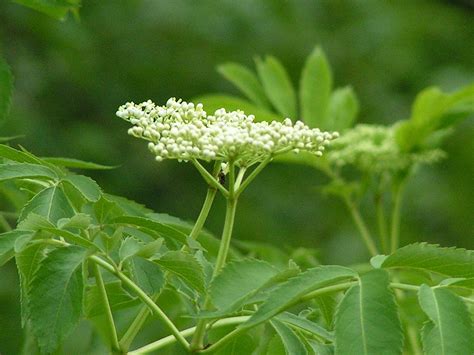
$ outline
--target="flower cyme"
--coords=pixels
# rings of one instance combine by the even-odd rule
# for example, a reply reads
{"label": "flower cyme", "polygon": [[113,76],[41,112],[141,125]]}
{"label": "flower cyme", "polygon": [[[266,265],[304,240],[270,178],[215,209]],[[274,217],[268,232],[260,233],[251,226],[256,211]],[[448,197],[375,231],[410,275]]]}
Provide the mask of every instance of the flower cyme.
{"label": "flower cyme", "polygon": [[239,166],[249,166],[273,156],[290,151],[306,151],[320,156],[330,141],[338,136],[337,132],[323,132],[317,128],[312,129],[299,120],[294,123],[288,118],[281,122],[255,122],[254,115],[247,115],[242,111],[236,111],[228,112],[224,109],[219,109],[212,115],[207,115],[202,104],[189,103],[171,97],[164,106],[156,106],[152,101],[147,101],[140,104],[127,103],[118,109],[117,116],[130,122],[134,126],[127,131],[133,136],[150,141],[148,146],[151,152],[155,154],[157,162],[166,159],[176,159],[183,161],[198,159],[207,161],[214,160],[220,160],[233,163]]}

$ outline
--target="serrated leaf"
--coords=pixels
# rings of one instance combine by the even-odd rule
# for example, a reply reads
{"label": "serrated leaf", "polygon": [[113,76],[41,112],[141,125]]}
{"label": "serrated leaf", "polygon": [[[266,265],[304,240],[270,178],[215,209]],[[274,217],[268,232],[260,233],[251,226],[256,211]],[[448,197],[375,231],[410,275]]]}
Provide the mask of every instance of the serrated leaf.
{"label": "serrated leaf", "polygon": [[371,266],[377,269],[382,267],[383,262],[389,257],[386,255],[375,255],[377,256],[373,256],[370,260],[370,264],[373,265]]}
{"label": "serrated leaf", "polygon": [[403,334],[393,293],[389,287],[389,278],[386,271],[378,269],[369,272],[361,276],[359,284],[352,287],[347,291],[337,310],[335,324],[335,354],[374,354],[402,354]]}
{"label": "serrated leaf", "polygon": [[207,94],[194,98],[193,101],[202,103],[206,112],[213,113],[220,108],[224,108],[228,111],[235,111],[239,110],[243,111],[248,115],[254,115],[256,121],[270,121],[274,120],[281,121],[283,117],[271,111],[253,104],[246,100],[236,97],[220,94]]}
{"label": "serrated leaf", "polygon": [[123,210],[125,215],[135,216],[142,217],[147,217],[151,213],[153,213],[153,211],[145,206],[134,201],[123,197],[105,193],[104,195],[106,199],[115,203],[119,206],[121,210]]}
{"label": "serrated leaf", "polygon": [[271,292],[266,300],[251,317],[248,321],[240,325],[241,328],[251,327],[261,323],[267,320],[281,312],[288,307],[299,301],[300,298],[306,294],[317,289],[342,280],[352,278],[356,276],[355,272],[347,268],[339,266],[319,266],[308,270],[282,284]]}
{"label": "serrated leaf", "polygon": [[284,312],[275,318],[284,323],[291,326],[311,333],[327,341],[334,341],[334,335],[330,332],[318,324],[307,319],[293,314],[288,312]]}
{"label": "serrated leaf", "polygon": [[158,294],[160,290],[164,287],[165,281],[165,277],[163,272],[157,264],[153,262],[140,257],[135,257],[130,258],[127,262],[127,268],[130,272],[133,281],[143,290],[149,295],[153,295]]}
{"label": "serrated leaf", "polygon": [[89,201],[94,202],[98,201],[102,193],[102,192],[98,184],[92,179],[86,176],[82,175],[77,175],[69,174],[62,179],[63,184],[65,182],[69,184],[74,187],[77,191],[81,193],[84,198]]}
{"label": "serrated leaf", "polygon": [[121,261],[123,261],[131,257],[137,253],[141,249],[144,244],[140,241],[132,237],[127,237],[127,238],[123,240],[119,250],[119,257]]}
{"label": "serrated leaf", "polygon": [[306,124],[312,127],[317,127],[323,129],[332,129],[330,122],[327,121],[330,96],[332,88],[332,75],[330,67],[326,57],[321,48],[317,47],[313,51],[308,57],[303,68],[300,81],[300,95],[301,115]]}
{"label": "serrated leaf", "polygon": [[307,353],[306,348],[300,339],[292,329],[283,323],[275,319],[270,321],[271,325],[273,326],[277,333],[280,337],[285,348],[287,355],[306,355]]}
{"label": "serrated leaf", "polygon": [[243,305],[244,301],[253,295],[277,274],[278,270],[266,262],[253,259],[247,259],[234,262],[227,264],[219,274],[215,277],[210,286],[210,297],[215,307],[222,311],[231,312],[237,309]]}
{"label": "serrated leaf", "polygon": [[30,231],[22,230],[17,229],[0,234],[0,266],[4,265],[7,262],[14,256],[14,248],[16,240],[26,235],[31,237],[34,233]]}
{"label": "serrated leaf", "polygon": [[474,278],[454,278],[450,279],[446,279],[441,282],[440,285],[441,286],[452,288],[456,288],[470,290],[474,291]]}
{"label": "serrated leaf", "polygon": [[34,179],[39,179],[54,180],[58,178],[57,174],[52,170],[44,166],[40,165],[25,163],[11,163],[7,164],[0,164],[0,181],[3,181],[15,179],[23,179],[27,178]]}
{"label": "serrated leaf", "polygon": [[424,284],[420,288],[418,296],[421,307],[430,320],[424,327],[422,331],[422,337],[424,352],[428,355],[445,355],[470,354],[474,353],[474,330],[471,318],[463,301],[457,296],[448,290],[440,288],[431,288]]}
{"label": "serrated leaf", "polygon": [[447,248],[432,244],[422,243],[414,243],[401,248],[387,258],[382,264],[382,268],[410,268],[429,271],[453,277],[469,278],[474,277],[474,251],[456,248]]}
{"label": "serrated leaf", "polygon": [[43,228],[41,229],[45,231],[53,234],[60,237],[64,238],[67,242],[75,244],[91,250],[99,250],[99,249],[94,243],[78,234],[73,233],[66,230],[55,228]]}
{"label": "serrated leaf", "polygon": [[13,90],[13,76],[8,65],[4,59],[0,56],[0,126],[4,122],[8,115],[11,103],[11,98]]}
{"label": "serrated leaf", "polygon": [[353,126],[359,111],[359,103],[355,94],[352,88],[348,86],[343,88],[337,89],[330,96],[327,114],[327,126],[324,128],[336,131],[343,131]]}
{"label": "serrated leaf", "polygon": [[69,12],[76,14],[80,7],[81,1],[79,0],[53,0],[55,1],[47,0],[12,0],[15,2],[24,6],[28,7],[37,11],[45,14],[58,20],[64,20]]}
{"label": "serrated leaf", "polygon": [[0,147],[0,157],[13,161],[20,163],[28,163],[40,165],[40,160],[41,159],[30,156],[30,155],[6,145],[1,144]]}
{"label": "serrated leaf", "polygon": [[41,263],[32,280],[29,305],[31,315],[30,322],[42,353],[53,353],[58,347],[64,338],[69,334],[79,321],[82,313],[83,281],[80,266],[86,256],[86,249],[74,246],[68,246],[51,251]]}
{"label": "serrated leaf", "polygon": [[92,220],[91,216],[88,215],[83,213],[80,213],[76,214],[70,218],[65,218],[58,220],[57,225],[59,229],[66,229],[70,228],[77,229],[86,229],[92,224]]}
{"label": "serrated leaf", "polygon": [[270,108],[269,102],[266,96],[263,88],[256,75],[249,69],[242,65],[235,63],[226,63],[218,66],[218,72],[238,88],[245,96],[256,104],[256,105],[266,109]]}
{"label": "serrated leaf", "polygon": [[109,199],[102,195],[98,201],[94,203],[93,208],[94,214],[99,224],[105,224],[109,223],[114,219],[119,216],[123,214],[123,211],[116,202]]}
{"label": "serrated leaf", "polygon": [[[133,297],[126,291],[122,288],[120,280],[105,283],[107,295],[112,312],[137,305],[139,303],[138,299]],[[102,298],[98,287],[94,284],[87,287],[84,312],[87,318],[91,318],[103,314],[104,310]]]}
{"label": "serrated leaf", "polygon": [[87,170],[109,170],[117,168],[119,166],[109,166],[80,160],[71,158],[57,157],[42,157],[41,159],[47,162],[61,167],[70,168],[82,169]]}
{"label": "serrated leaf", "polygon": [[295,119],[297,116],[297,103],[295,91],[287,72],[283,66],[275,57],[267,56],[265,60],[257,59],[256,62],[257,72],[266,94],[272,104],[281,115]]}
{"label": "serrated leaf", "polygon": [[38,231],[44,228],[53,228],[55,227],[53,223],[52,223],[44,217],[39,215],[35,213],[29,213],[28,216],[17,225],[17,229],[24,230]]}
{"label": "serrated leaf", "polygon": [[336,295],[328,293],[329,294],[323,294],[313,299],[318,308],[326,324],[329,329],[333,329],[334,323],[334,318],[338,302]]}
{"label": "serrated leaf", "polygon": [[192,288],[201,293],[205,293],[205,282],[203,269],[200,263],[196,259],[195,257],[187,253],[179,251],[170,251],[163,255],[157,260],[153,261],[181,279],[185,283]]}
{"label": "serrated leaf", "polygon": [[31,212],[44,217],[49,221],[55,224],[59,219],[72,217],[74,215],[74,211],[69,202],[65,194],[59,186],[55,185],[44,189],[36,195],[25,205],[20,214],[19,221],[24,220]]}

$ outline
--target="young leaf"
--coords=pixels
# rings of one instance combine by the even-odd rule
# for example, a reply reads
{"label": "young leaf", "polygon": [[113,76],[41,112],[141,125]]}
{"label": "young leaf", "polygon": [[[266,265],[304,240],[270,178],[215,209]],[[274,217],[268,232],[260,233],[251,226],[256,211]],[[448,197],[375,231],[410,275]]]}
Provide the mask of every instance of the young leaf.
{"label": "young leaf", "polygon": [[350,86],[335,90],[331,95],[327,115],[327,129],[338,131],[343,131],[353,126],[357,115],[359,111],[359,103],[355,94]]}
{"label": "young leaf", "polygon": [[0,266],[4,265],[7,262],[14,256],[14,249],[15,243],[20,237],[27,236],[33,236],[34,233],[30,231],[16,229],[15,230],[0,234]]}
{"label": "young leaf", "polygon": [[77,191],[81,193],[84,198],[89,201],[94,202],[98,201],[102,193],[100,188],[98,184],[92,179],[83,175],[79,175],[69,174],[61,180],[67,183],[74,187]]}
{"label": "young leaf", "polygon": [[210,286],[210,296],[213,303],[219,310],[224,311],[231,312],[242,306],[246,299],[250,297],[277,274],[279,271],[267,263],[259,260],[248,259],[234,262],[227,264],[219,274],[212,282]]}
{"label": "young leaf", "polygon": [[68,218],[74,216],[74,211],[69,202],[66,196],[60,187],[61,186],[54,185],[46,188],[41,191],[30,200],[24,207],[21,212],[19,220],[20,221],[24,220],[31,212],[44,217],[50,222],[55,223],[62,218]]}
{"label": "young leaf", "polygon": [[203,268],[196,259],[195,257],[184,252],[176,251],[170,251],[165,254],[159,259],[153,261],[178,277],[189,286],[201,293],[205,293],[205,285]]}
{"label": "young leaf", "polygon": [[457,248],[445,248],[438,245],[423,243],[416,243],[405,246],[399,249],[394,253],[386,258],[382,264],[382,268],[410,268],[434,272],[452,277],[469,278],[474,277],[474,251]]}
{"label": "young leaf", "polygon": [[5,120],[8,114],[11,102],[11,98],[13,90],[13,76],[8,65],[4,59],[0,56],[0,125]]}
{"label": "young leaf", "polygon": [[52,170],[44,166],[34,164],[24,163],[15,163],[11,164],[0,164],[0,181],[10,180],[15,179],[34,178],[50,180],[54,180],[58,178],[57,174]]}
{"label": "young leaf", "polygon": [[308,353],[305,346],[300,339],[292,329],[283,323],[275,319],[270,321],[271,324],[274,328],[281,339],[285,348],[287,354],[292,355],[305,355]]}
{"label": "young leaf", "polygon": [[77,229],[86,229],[92,224],[92,220],[91,216],[88,215],[83,213],[80,213],[76,214],[70,218],[65,218],[58,220],[57,225],[59,229],[66,229],[70,228]]}
{"label": "young leaf", "polygon": [[140,287],[142,289],[150,296],[156,294],[164,287],[165,281],[164,273],[161,269],[157,264],[153,262],[140,257],[135,257],[130,258],[127,262],[127,268],[130,272],[133,281],[137,283]]}
{"label": "young leaf", "polygon": [[121,261],[124,261],[129,258],[138,253],[138,252],[142,247],[144,244],[138,240],[132,237],[126,237],[128,238],[124,239],[120,247],[119,252],[119,257]]}
{"label": "young leaf", "polygon": [[266,109],[270,109],[269,103],[262,86],[255,74],[246,67],[236,63],[227,63],[219,66],[217,71],[239,89],[252,101],[259,106]]}
{"label": "young leaf", "polygon": [[72,168],[88,170],[108,170],[117,168],[117,166],[109,166],[80,160],[71,158],[57,157],[42,157],[41,159],[49,163],[53,164],[57,166],[68,168]]}
{"label": "young leaf", "polygon": [[369,272],[361,276],[359,284],[354,286],[347,291],[337,310],[335,324],[335,354],[402,354],[403,334],[393,294],[389,287],[389,278],[386,271],[378,269]]}
{"label": "young leaf", "polygon": [[282,284],[271,292],[266,300],[251,317],[247,322],[240,325],[241,328],[251,327],[259,324],[267,320],[281,312],[288,307],[299,301],[300,298],[306,294],[317,289],[342,280],[352,278],[356,276],[355,272],[347,268],[339,266],[320,266],[308,270]]}
{"label": "young leaf", "polygon": [[332,75],[329,64],[325,55],[321,48],[316,47],[307,59],[303,69],[300,81],[300,95],[301,115],[306,124],[312,127],[317,127],[323,129],[332,129],[331,122],[327,121],[327,115],[332,85]]}
{"label": "young leaf", "polygon": [[469,354],[474,353],[474,330],[470,316],[464,302],[457,296],[452,293],[448,290],[440,288],[431,288],[424,284],[420,288],[418,296],[421,307],[430,320],[424,326],[422,332],[422,337],[424,353],[428,355],[436,355],[440,354],[444,355]]}
{"label": "young leaf", "polygon": [[86,256],[86,249],[74,246],[58,248],[50,252],[42,262],[37,270],[31,283],[31,290],[29,296],[29,307],[31,315],[30,319],[32,327],[42,353],[53,353],[78,322],[82,313],[83,282],[80,266]]}
{"label": "young leaf", "polygon": [[281,63],[275,58],[271,56],[267,56],[265,60],[257,59],[256,64],[258,74],[266,94],[272,104],[280,114],[286,117],[297,118],[297,111],[296,94],[287,72]]}

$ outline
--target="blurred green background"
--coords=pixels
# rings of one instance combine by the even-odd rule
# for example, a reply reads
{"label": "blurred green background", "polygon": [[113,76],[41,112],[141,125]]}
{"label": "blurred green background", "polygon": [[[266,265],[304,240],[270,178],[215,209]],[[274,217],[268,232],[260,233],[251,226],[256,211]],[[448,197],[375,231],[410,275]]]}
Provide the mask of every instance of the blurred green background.
{"label": "blurred green background", "polygon": [[[79,22],[71,18],[62,23],[9,1],[1,0],[0,5],[0,53],[9,63],[15,76],[15,92],[9,121],[0,128],[0,136],[25,135],[15,142],[42,156],[67,156],[121,167],[115,170],[89,173],[106,191],[133,199],[151,208],[187,219],[195,219],[206,191],[198,174],[190,165],[173,161],[155,163],[144,142],[126,136],[127,124],[114,116],[117,107],[127,101],[139,102],[149,99],[163,104],[170,95],[187,99],[209,92],[237,93],[214,69],[219,63],[233,61],[252,66],[254,55],[273,54],[282,60],[296,85],[305,58],[317,43],[323,47],[332,65],[336,86],[351,84],[358,95],[361,106],[360,122],[389,124],[408,117],[411,103],[417,92],[431,84],[449,90],[474,81],[474,6],[468,1],[362,1],[258,0],[224,1],[83,0]],[[348,264],[367,260],[367,255],[347,213],[339,201],[319,194],[316,188],[326,180],[308,167],[274,164],[265,170],[243,196],[237,214],[236,239],[272,242],[279,246],[318,248],[321,262]],[[444,145],[449,157],[436,166],[423,168],[409,184],[402,216],[402,244],[419,240],[474,249],[474,163],[474,120],[464,122]],[[14,265],[10,263],[0,271],[0,354],[17,354],[21,339],[17,283]],[[206,226],[213,232],[220,233],[223,215],[223,202],[218,200]],[[369,220],[372,211],[366,209]]]}

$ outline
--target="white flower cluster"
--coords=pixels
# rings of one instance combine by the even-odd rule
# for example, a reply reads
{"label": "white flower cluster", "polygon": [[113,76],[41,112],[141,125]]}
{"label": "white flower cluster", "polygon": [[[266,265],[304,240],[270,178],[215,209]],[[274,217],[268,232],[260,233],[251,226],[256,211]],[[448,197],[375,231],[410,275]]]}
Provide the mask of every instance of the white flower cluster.
{"label": "white flower cluster", "polygon": [[191,159],[232,161],[239,166],[247,166],[265,159],[270,156],[290,151],[298,152],[301,150],[310,152],[320,156],[331,140],[338,137],[338,133],[323,132],[318,129],[311,129],[300,121],[294,123],[288,118],[281,122],[254,122],[254,115],[246,115],[241,111],[227,112],[223,109],[219,109],[212,115],[207,115],[201,103],[196,105],[172,98],[163,106],[156,106],[152,101],[147,101],[140,104],[128,103],[118,108],[117,116],[130,122],[134,126],[128,130],[130,135],[150,141],[148,146],[151,152],[155,154],[157,162],[166,159],[177,159],[181,161],[187,161]]}
{"label": "white flower cluster", "polygon": [[384,126],[360,124],[348,131],[332,145],[331,150],[327,155],[327,160],[339,168],[348,165],[352,165],[364,172],[372,172],[397,171],[406,169],[417,163],[433,163],[440,160],[444,157],[444,152],[438,149],[429,149],[415,153],[405,153],[401,151],[395,139],[395,126]]}

